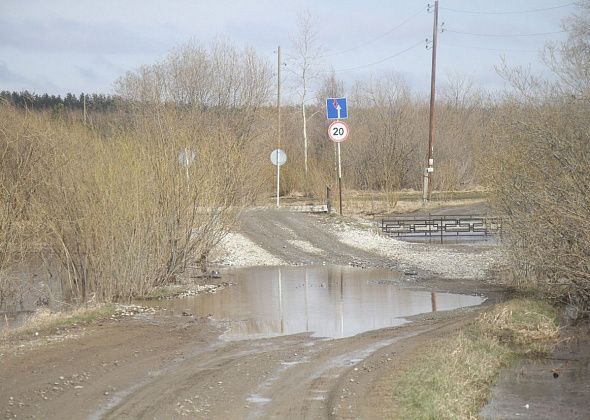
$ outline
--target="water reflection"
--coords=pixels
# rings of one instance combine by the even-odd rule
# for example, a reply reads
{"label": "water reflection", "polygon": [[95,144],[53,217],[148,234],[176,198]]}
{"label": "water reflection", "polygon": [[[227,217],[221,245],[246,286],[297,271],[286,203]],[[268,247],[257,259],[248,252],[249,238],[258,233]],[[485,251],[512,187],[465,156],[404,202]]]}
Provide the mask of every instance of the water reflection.
{"label": "water reflection", "polygon": [[483,301],[482,297],[401,289],[396,287],[394,281],[400,278],[395,272],[376,270],[363,270],[339,267],[323,267],[301,268],[282,267],[235,270],[224,277],[236,285],[212,295],[202,295],[187,299],[159,302],[158,305],[179,312],[187,309],[197,316],[212,315],[214,320],[226,323],[228,329],[224,336],[228,339],[250,338],[309,332],[315,336],[336,338],[350,336],[366,331],[407,323],[404,317],[427,312],[476,305]]}

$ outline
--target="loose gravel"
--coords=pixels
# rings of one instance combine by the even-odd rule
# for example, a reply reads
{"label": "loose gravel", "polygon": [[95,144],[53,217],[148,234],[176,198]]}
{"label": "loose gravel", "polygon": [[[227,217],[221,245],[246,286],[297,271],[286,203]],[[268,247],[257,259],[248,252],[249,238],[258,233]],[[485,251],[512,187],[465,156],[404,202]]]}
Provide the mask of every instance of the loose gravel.
{"label": "loose gravel", "polygon": [[324,253],[324,250],[318,248],[311,244],[310,242],[301,240],[288,240],[287,242],[291,245],[305,252],[311,253],[313,254],[320,255]]}
{"label": "loose gravel", "polygon": [[437,244],[424,244],[407,242],[385,236],[370,229],[356,227],[349,224],[340,223],[332,226],[334,233],[341,242],[350,246],[376,253],[392,259],[400,263],[403,268],[411,269],[416,268],[428,271],[434,274],[450,278],[465,279],[483,278],[488,270],[501,259],[501,252],[495,247],[482,250],[475,250],[471,247],[466,247],[465,252],[447,249]]}
{"label": "loose gravel", "polygon": [[260,266],[273,266],[286,265],[287,263],[271,254],[240,233],[232,233],[227,234],[213,253],[217,256],[213,258],[212,263],[222,265],[239,267]]}
{"label": "loose gravel", "polygon": [[[319,225],[343,244],[376,254],[396,262],[401,269],[411,271],[416,269],[429,272],[435,275],[455,279],[482,279],[491,268],[503,259],[499,247],[483,245],[479,246],[463,245],[453,246],[434,244],[412,243],[384,236],[371,223],[338,219],[325,221]],[[220,265],[239,267],[288,265],[288,263],[273,255],[240,233],[229,233],[215,250],[213,262]],[[308,253],[319,255],[329,255],[329,250],[319,249],[316,244],[298,239],[287,240],[290,245]],[[297,232],[291,232],[293,236],[297,237]],[[290,229],[285,226],[280,229]]]}

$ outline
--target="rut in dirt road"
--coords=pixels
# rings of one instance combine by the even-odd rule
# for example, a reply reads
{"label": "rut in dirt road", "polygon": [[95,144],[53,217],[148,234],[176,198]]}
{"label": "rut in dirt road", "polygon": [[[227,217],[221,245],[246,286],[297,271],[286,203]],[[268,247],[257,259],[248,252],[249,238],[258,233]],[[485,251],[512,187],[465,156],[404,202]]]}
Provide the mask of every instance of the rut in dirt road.
{"label": "rut in dirt road", "polygon": [[244,341],[207,351],[186,359],[174,369],[134,389],[109,410],[96,412],[94,418],[118,419],[195,417],[212,419],[245,418],[253,419],[262,418],[282,419],[346,417],[363,412],[366,418],[380,418],[379,412],[386,409],[387,404],[376,407],[367,406],[364,402],[375,387],[379,386],[381,377],[387,369],[401,360],[397,355],[408,352],[433,334],[457,327],[463,319],[436,323],[428,321],[415,325],[365,334],[341,340],[324,340],[311,338],[305,335],[289,336],[266,340]]}

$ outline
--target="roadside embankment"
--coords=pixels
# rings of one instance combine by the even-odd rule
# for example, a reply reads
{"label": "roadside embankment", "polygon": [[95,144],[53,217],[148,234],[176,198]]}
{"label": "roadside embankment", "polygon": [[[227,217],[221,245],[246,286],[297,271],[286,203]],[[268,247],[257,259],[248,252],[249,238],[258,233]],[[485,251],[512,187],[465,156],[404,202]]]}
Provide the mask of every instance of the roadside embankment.
{"label": "roadside embankment", "polygon": [[559,339],[556,309],[544,302],[525,299],[516,299],[496,305],[482,314],[473,322],[455,334],[433,340],[421,351],[413,356],[398,369],[391,372],[392,398],[396,403],[399,418],[425,419],[430,418],[474,418],[490,395],[492,387],[501,369],[524,357],[540,357],[549,354]]}

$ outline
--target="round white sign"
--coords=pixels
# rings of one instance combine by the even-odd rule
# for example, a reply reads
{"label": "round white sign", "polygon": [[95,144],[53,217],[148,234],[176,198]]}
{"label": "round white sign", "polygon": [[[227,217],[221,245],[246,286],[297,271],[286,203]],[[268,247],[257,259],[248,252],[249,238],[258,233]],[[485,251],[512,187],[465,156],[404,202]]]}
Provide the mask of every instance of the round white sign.
{"label": "round white sign", "polygon": [[335,121],[330,124],[328,131],[329,136],[331,140],[337,143],[344,141],[348,137],[349,131],[347,124],[342,121]]}
{"label": "round white sign", "polygon": [[287,156],[285,152],[281,149],[276,149],[272,152],[271,153],[270,158],[273,165],[278,166],[276,165],[280,166],[287,162]]}

